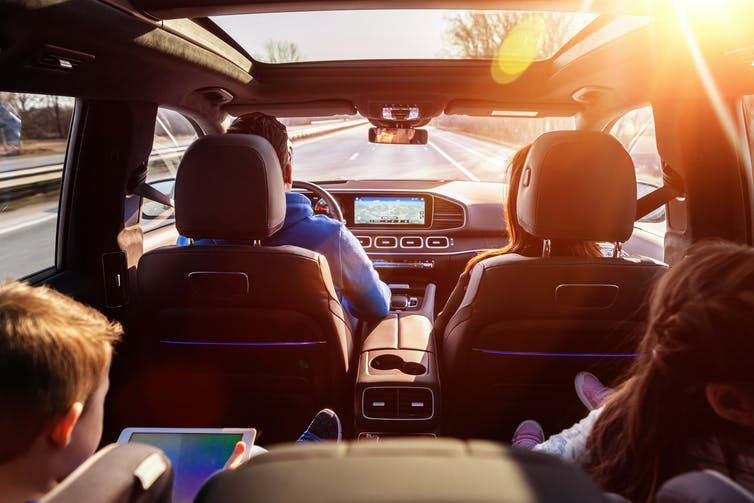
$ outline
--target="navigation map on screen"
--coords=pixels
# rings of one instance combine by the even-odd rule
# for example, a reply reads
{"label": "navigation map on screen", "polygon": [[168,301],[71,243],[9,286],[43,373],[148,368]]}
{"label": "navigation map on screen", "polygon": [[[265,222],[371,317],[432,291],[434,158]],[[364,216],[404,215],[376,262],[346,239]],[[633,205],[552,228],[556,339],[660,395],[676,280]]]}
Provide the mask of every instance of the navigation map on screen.
{"label": "navigation map on screen", "polygon": [[359,225],[425,225],[426,200],[421,197],[357,197],[354,201],[354,224]]}

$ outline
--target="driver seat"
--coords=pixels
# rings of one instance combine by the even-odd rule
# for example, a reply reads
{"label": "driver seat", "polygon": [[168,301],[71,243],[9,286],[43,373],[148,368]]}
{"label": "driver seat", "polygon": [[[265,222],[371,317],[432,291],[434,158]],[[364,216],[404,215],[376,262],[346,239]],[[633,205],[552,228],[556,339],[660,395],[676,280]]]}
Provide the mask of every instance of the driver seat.
{"label": "driver seat", "polygon": [[[287,209],[282,171],[274,149],[266,139],[253,135],[207,135],[194,142],[184,155],[178,171],[175,190],[176,226],[180,234],[194,240],[214,240],[215,245],[166,246],[143,254],[138,265],[139,302],[146,322],[142,328],[143,354],[150,356],[151,380],[160,392],[153,407],[159,411],[188,409],[170,417],[141,418],[151,424],[186,425],[253,424],[262,428],[266,411],[270,413],[265,437],[271,441],[285,413],[306,417],[324,406],[336,406],[346,394],[353,350],[352,333],[335,291],[326,259],[316,252],[293,246],[263,246],[259,244],[282,227]],[[283,437],[299,432],[303,426],[296,422]]]}

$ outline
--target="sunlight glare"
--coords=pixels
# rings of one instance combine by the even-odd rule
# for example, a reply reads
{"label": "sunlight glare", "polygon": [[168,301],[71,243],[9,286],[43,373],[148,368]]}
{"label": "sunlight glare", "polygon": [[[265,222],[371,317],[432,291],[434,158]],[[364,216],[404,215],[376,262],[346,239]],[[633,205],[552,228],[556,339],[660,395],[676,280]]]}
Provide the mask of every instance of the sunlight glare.
{"label": "sunlight glare", "polygon": [[517,24],[507,35],[499,47],[497,57],[493,61],[491,70],[493,79],[500,84],[507,84],[514,81],[523,74],[526,70],[538,57],[547,29],[545,21],[540,16],[529,16]]}
{"label": "sunlight glare", "polygon": [[[677,18],[693,61],[712,106],[729,142],[736,150],[740,158],[745,157],[744,147],[739,137],[736,121],[726,104],[698,44],[687,13],[692,12],[701,13],[697,11],[688,11],[692,7],[709,7],[715,5],[723,11],[722,4],[729,4],[730,2],[717,2],[710,0],[673,0]],[[717,15],[726,15],[730,12],[724,12]]]}

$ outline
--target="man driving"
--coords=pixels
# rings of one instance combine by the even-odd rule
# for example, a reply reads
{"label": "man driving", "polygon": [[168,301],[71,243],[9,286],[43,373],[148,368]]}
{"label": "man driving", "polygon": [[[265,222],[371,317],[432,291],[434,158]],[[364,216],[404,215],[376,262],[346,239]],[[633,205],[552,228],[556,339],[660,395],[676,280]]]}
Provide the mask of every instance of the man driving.
{"label": "man driving", "polygon": [[[292,245],[308,249],[324,255],[328,262],[336,291],[344,307],[351,316],[363,320],[375,320],[384,317],[389,312],[391,296],[390,288],[381,280],[371,261],[357,239],[343,223],[324,215],[314,215],[310,199],[303,195],[292,191],[292,146],[288,137],[286,126],[273,117],[259,112],[255,112],[239,116],[226,131],[231,134],[254,134],[267,139],[276,151],[282,168],[286,194],[286,214],[283,227],[271,237],[263,241],[265,246]],[[190,244],[190,240],[182,236],[176,242],[180,245]],[[197,244],[220,243],[216,240],[202,239]]]}

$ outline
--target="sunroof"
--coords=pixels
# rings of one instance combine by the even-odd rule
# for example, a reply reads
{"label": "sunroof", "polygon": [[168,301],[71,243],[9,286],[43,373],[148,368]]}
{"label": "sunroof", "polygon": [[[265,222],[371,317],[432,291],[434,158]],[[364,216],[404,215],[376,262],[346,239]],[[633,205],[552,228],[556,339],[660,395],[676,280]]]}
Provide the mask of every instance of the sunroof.
{"label": "sunroof", "polygon": [[401,10],[374,10],[295,12],[217,16],[210,18],[239,43],[258,61],[272,63],[326,61],[392,59],[488,59],[539,60],[548,59],[584,27],[596,18],[598,14],[575,12],[429,10]]}

